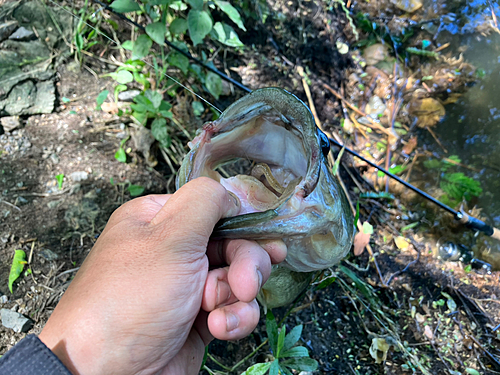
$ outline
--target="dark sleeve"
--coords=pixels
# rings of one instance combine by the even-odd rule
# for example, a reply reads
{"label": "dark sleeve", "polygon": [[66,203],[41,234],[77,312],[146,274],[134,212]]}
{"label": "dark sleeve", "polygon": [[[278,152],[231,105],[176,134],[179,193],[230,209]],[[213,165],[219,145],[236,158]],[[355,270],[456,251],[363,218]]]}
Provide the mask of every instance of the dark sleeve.
{"label": "dark sleeve", "polygon": [[0,359],[0,375],[24,375],[28,374],[39,375],[72,375],[52,351],[34,335],[29,335],[17,344],[4,355]]}

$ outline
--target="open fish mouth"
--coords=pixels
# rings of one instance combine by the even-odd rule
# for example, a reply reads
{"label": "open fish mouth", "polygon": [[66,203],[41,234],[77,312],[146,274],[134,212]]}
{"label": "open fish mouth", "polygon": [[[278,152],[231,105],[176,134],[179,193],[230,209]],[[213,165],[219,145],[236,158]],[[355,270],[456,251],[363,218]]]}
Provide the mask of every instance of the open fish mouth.
{"label": "open fish mouth", "polygon": [[[221,221],[213,234],[218,238],[281,239],[288,245],[288,255],[284,264],[293,271],[307,272],[326,268],[339,262],[351,248],[354,227],[352,215],[337,181],[330,173],[325,157],[329,149],[328,139],[316,128],[311,113],[305,104],[292,94],[278,88],[266,88],[252,92],[231,105],[218,120],[205,124],[199,134],[189,144],[191,150],[185,158],[177,177],[177,188],[197,177],[206,176],[219,182],[241,201],[240,215]],[[252,162],[246,173],[224,178],[216,168],[235,160],[246,160]]]}

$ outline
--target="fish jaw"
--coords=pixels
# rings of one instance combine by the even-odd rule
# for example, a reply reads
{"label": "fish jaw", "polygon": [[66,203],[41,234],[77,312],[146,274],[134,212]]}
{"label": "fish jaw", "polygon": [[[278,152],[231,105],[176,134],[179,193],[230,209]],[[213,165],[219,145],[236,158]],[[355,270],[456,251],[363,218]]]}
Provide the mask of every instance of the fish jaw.
{"label": "fish jaw", "polygon": [[[177,188],[196,177],[207,176],[219,182],[240,199],[242,208],[234,224],[217,231],[217,238],[268,239],[282,239],[288,245],[288,256],[282,265],[295,272],[309,272],[327,268],[339,262],[351,248],[354,229],[353,218],[345,197],[336,179],[332,176],[319,146],[320,142],[312,116],[306,106],[294,96],[279,89],[260,89],[244,97],[229,107],[218,120],[205,124],[200,134],[189,144],[191,150],[184,160],[177,178]],[[277,181],[284,186],[290,184],[293,179],[301,179],[278,207],[267,206],[274,200],[271,192],[263,192],[264,185],[247,176],[236,176],[226,180],[215,170],[217,166],[235,158],[245,158],[268,165]]]}

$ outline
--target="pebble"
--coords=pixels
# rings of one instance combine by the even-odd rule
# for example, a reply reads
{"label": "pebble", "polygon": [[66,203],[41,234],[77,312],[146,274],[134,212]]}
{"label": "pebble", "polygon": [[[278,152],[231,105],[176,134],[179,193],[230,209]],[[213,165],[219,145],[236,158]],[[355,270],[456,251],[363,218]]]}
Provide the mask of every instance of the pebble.
{"label": "pebble", "polygon": [[6,309],[1,309],[0,314],[3,326],[11,329],[18,333],[27,331],[31,328],[32,324],[31,320],[16,312]]}
{"label": "pebble", "polygon": [[40,251],[38,255],[43,257],[44,258],[49,261],[57,260],[60,257],[56,253],[49,249],[42,249],[44,250]]}
{"label": "pebble", "polygon": [[83,181],[88,179],[88,173],[84,171],[76,171],[70,174],[71,181],[72,179],[74,182],[78,182]]}
{"label": "pebble", "polygon": [[0,298],[0,303],[2,304],[6,304],[8,301],[8,296],[6,295],[2,295]]}
{"label": "pebble", "polygon": [[19,117],[19,116],[8,116],[0,118],[0,122],[5,132],[10,132],[15,129],[21,126],[20,122]]}
{"label": "pebble", "polygon": [[10,40],[24,41],[28,41],[36,38],[36,36],[34,32],[25,28],[26,27],[20,27],[12,34],[9,37]]}
{"label": "pebble", "polygon": [[51,160],[53,164],[58,164],[60,161],[59,156],[56,154],[54,153],[50,155],[50,160]]}
{"label": "pebble", "polygon": [[19,196],[16,198],[15,205],[23,205],[28,203],[28,200],[25,198],[21,196]]}
{"label": "pebble", "polygon": [[118,98],[120,101],[131,102],[132,102],[135,97],[141,93],[139,90],[128,90],[130,91],[125,91],[121,92],[118,94]]}

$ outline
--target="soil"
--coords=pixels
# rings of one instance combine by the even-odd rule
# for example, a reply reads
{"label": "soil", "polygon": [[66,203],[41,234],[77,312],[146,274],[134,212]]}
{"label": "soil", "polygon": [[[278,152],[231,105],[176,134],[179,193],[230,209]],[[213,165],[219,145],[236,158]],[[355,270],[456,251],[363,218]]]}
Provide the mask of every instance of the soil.
{"label": "soil", "polygon": [[[16,333],[0,325],[0,356],[28,334],[39,333],[113,211],[131,197],[126,186],[133,184],[146,187],[144,194],[173,192],[172,172],[157,154],[159,164],[153,169],[133,146],[129,151],[127,164],[118,162],[114,156],[120,142],[129,136],[128,120],[115,115],[95,110],[97,94],[106,88],[113,92],[113,83],[96,78],[89,71],[104,73],[110,67],[89,58],[85,63],[93,69],[77,69],[71,61],[59,68],[57,90],[59,105],[54,113],[23,118],[23,127],[1,136],[3,152],[0,156],[0,276],[0,293],[8,298],[0,307],[15,310],[32,319],[35,325],[26,333]],[[358,257],[350,256],[342,266],[354,273],[358,279],[354,279],[341,268],[328,271],[323,276],[333,275],[338,279],[324,290],[313,286],[292,308],[281,308],[274,311],[278,319],[284,318],[287,331],[300,324],[304,326],[301,342],[319,363],[318,374],[406,374],[427,372],[433,374],[463,374],[468,369],[475,369],[481,374],[499,373],[499,337],[494,329],[500,324],[499,273],[483,269],[469,271],[461,262],[445,262],[434,257],[430,247],[416,233],[407,249],[394,246],[393,235],[404,224],[394,211],[395,203],[390,210],[367,204],[362,210],[360,220],[374,219],[379,225],[371,240],[381,277],[366,252]],[[334,46],[337,41],[352,38],[344,12],[334,10],[326,13],[314,2],[286,3],[275,2],[274,10],[285,15],[285,23],[269,20],[265,25],[255,24],[255,36],[242,42],[256,47],[223,62],[235,67],[244,84],[252,88],[275,86],[286,88],[307,102],[301,79],[293,64],[308,66],[311,79],[310,85],[320,119],[330,128],[338,126],[342,106],[320,84],[324,82],[339,90],[356,64],[349,55],[340,55]],[[235,342],[214,341],[210,346],[206,366],[215,373],[230,373],[228,369],[241,362],[231,373],[241,373],[250,365],[271,359],[267,344],[257,352],[252,352],[267,339],[263,318],[258,327],[248,338]],[[28,256],[32,274],[21,275],[11,295],[6,283],[15,249],[23,249]],[[369,351],[373,338],[386,338],[400,343],[405,349],[392,347],[382,363],[376,364]],[[219,100],[218,105],[228,104],[243,94],[236,92],[233,96]],[[71,179],[73,172],[86,172],[88,178],[81,181]],[[185,98],[180,97],[174,110],[181,116]],[[55,175],[64,174],[63,186],[58,188]],[[348,186],[351,199],[357,200],[354,186]],[[188,112],[184,124],[193,118]],[[70,102],[64,104],[61,98],[69,98]],[[456,305],[455,309],[449,304],[450,298]]]}

